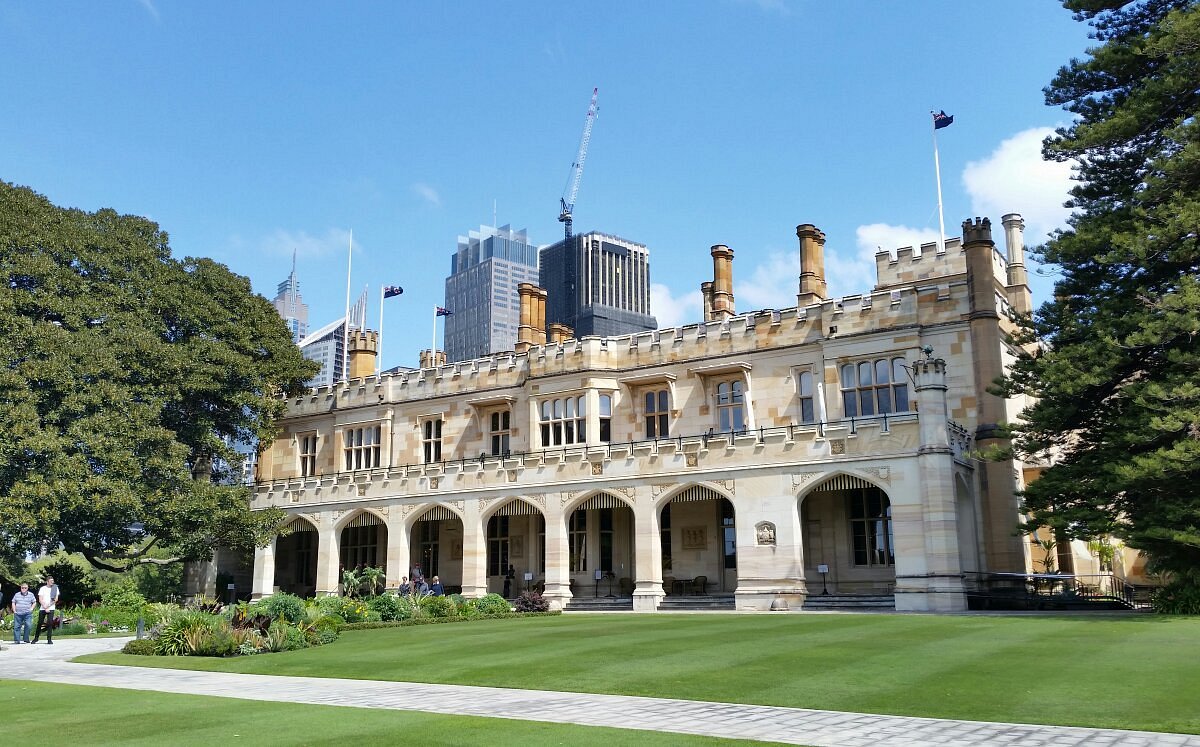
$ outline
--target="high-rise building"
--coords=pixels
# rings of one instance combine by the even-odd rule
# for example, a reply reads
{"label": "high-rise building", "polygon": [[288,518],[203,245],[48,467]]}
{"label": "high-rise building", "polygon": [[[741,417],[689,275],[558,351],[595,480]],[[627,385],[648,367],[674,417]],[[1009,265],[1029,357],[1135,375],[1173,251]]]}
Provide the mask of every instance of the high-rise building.
{"label": "high-rise building", "polygon": [[445,284],[445,307],[453,313],[445,319],[444,347],[449,361],[467,360],[515,348],[519,319],[517,285],[523,282],[538,283],[537,250],[529,241],[525,230],[516,231],[506,225],[501,227],[481,226],[479,230],[458,237],[458,248],[452,260],[451,273]]}
{"label": "high-rise building", "polygon": [[349,316],[349,330],[346,329],[347,317],[342,317],[309,334],[298,344],[302,355],[305,359],[317,361],[321,364],[321,371],[314,377],[306,382],[307,386],[315,388],[330,385],[348,378],[346,374],[347,353],[345,345],[347,337],[356,331],[365,329],[365,320],[367,299],[365,291],[351,308]]}
{"label": "high-rise building", "polygon": [[650,312],[649,273],[648,251],[646,246],[607,234],[592,232],[562,240],[540,250],[540,284],[548,293],[546,305],[548,324],[563,324],[573,329],[575,337],[596,336],[610,337],[657,329],[657,322]]}
{"label": "high-rise building", "polygon": [[298,343],[305,338],[308,332],[308,306],[303,301],[300,294],[298,280],[296,274],[296,259],[294,253],[291,273],[285,281],[279,283],[276,296],[272,302],[275,308],[287,325],[291,333],[293,342]]}

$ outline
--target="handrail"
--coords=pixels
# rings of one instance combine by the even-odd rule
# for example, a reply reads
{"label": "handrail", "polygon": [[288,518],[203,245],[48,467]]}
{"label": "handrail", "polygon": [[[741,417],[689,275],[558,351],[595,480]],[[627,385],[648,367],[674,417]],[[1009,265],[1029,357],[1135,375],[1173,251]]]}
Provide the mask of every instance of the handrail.
{"label": "handrail", "polygon": [[1033,601],[1069,602],[1074,601],[1115,601],[1131,609],[1149,609],[1151,605],[1151,595],[1158,586],[1153,584],[1134,584],[1110,573],[1094,574],[1028,573],[992,573],[968,572],[963,575],[976,596],[998,598],[1023,598]]}
{"label": "handrail", "polygon": [[712,429],[703,432],[659,438],[590,444],[585,443],[517,452],[510,451],[499,454],[480,453],[477,457],[465,457],[435,462],[414,462],[367,470],[329,472],[305,477],[295,476],[257,483],[258,487],[285,488],[287,483],[294,480],[307,481],[378,472],[408,474],[410,470],[440,469],[443,474],[449,466],[455,466],[462,470],[469,464],[499,463],[505,460],[523,460],[530,455],[537,456],[544,463],[548,457],[557,457],[561,461],[573,457],[583,459],[592,454],[609,456],[614,448],[631,450],[641,446],[651,446],[656,454],[664,444],[674,444],[675,451],[684,451],[684,445],[699,443],[706,449],[710,442],[721,440],[732,445],[737,437],[754,436],[757,444],[763,444],[769,436],[783,435],[786,441],[794,441],[797,434],[812,432],[819,438],[829,438],[829,431],[845,429],[849,435],[856,435],[859,429],[869,424],[878,424],[882,432],[887,432],[894,423],[914,422],[919,419],[916,411],[830,421],[815,421],[807,423],[791,423],[787,425],[717,432]]}

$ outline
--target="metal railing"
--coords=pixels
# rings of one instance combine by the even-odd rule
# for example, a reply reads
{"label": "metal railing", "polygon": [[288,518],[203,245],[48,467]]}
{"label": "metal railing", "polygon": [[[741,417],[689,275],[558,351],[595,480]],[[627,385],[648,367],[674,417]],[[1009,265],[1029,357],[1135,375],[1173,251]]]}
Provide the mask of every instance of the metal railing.
{"label": "metal railing", "polygon": [[861,428],[877,426],[882,433],[889,432],[893,424],[914,423],[919,419],[916,411],[829,421],[820,421],[720,432],[710,429],[704,432],[662,438],[593,443],[581,443],[519,452],[509,451],[498,454],[481,453],[477,456],[431,462],[419,462],[352,471],[339,471],[304,477],[298,476],[259,483],[259,487],[287,489],[289,484],[333,482],[365,476],[404,476],[430,473],[443,475],[450,467],[463,471],[470,465],[503,467],[506,461],[523,462],[532,458],[543,464],[548,460],[566,461],[572,458],[582,460],[594,456],[609,458],[615,450],[623,456],[643,450],[654,454],[666,449],[682,452],[697,449],[707,449],[723,443],[729,446],[751,439],[757,445],[771,441],[790,442],[810,434],[815,438],[827,438],[842,435],[857,435]]}
{"label": "metal railing", "polygon": [[1138,610],[1151,608],[1152,593],[1159,587],[1149,584],[1134,584],[1110,574],[996,573],[972,573],[964,573],[968,598],[973,604],[973,608],[990,609],[1060,609],[1104,606]]}

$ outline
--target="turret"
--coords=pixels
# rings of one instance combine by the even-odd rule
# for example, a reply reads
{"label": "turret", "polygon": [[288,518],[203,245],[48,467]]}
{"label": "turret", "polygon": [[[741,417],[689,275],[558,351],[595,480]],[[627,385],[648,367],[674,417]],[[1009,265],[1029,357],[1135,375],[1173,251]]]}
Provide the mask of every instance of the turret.
{"label": "turret", "polygon": [[827,300],[827,286],[824,274],[824,246],[826,238],[824,233],[811,224],[800,224],[795,230],[800,243],[800,258],[801,272],[799,280],[799,292],[797,298],[797,306],[803,307]]}

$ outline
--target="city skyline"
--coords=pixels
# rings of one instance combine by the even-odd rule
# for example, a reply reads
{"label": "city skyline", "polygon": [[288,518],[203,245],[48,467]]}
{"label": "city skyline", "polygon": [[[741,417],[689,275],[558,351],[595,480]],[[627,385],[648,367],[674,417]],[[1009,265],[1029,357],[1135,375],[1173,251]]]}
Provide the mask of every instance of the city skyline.
{"label": "city skyline", "polygon": [[[550,3],[500,9],[483,4],[430,8],[295,6],[285,18],[267,8],[132,0],[120,5],[0,6],[0,37],[13,61],[0,75],[15,117],[0,118],[5,180],[30,186],[59,204],[145,215],[169,231],[176,256],[211,256],[250,278],[256,291],[270,299],[294,250],[313,329],[344,315],[346,250],[354,231],[354,291],[370,285],[368,323],[375,326],[379,285],[402,284],[406,295],[387,303],[383,368],[413,364],[428,341],[429,310],[443,302],[444,264],[465,225],[527,225],[530,243],[543,247],[561,237],[558,201],[571,166],[592,87],[599,86],[599,111],[574,216],[576,233],[600,230],[637,238],[655,252],[651,310],[663,327],[701,320],[699,284],[709,269],[708,247],[725,243],[735,250],[734,288],[739,310],[793,305],[798,264],[795,225],[811,222],[828,235],[828,288],[834,296],[868,290],[873,252],[937,239],[930,110],[944,110],[956,120],[938,133],[948,236],[970,215],[1023,214],[1031,246],[1063,222],[1069,167],[1039,161],[1039,142],[1068,116],[1043,104],[1041,90],[1062,63],[1085,50],[1087,29],[1054,4],[1023,2],[1001,8],[945,2],[871,6],[868,14],[794,2],[718,2],[623,9],[578,8],[567,19]],[[524,54],[498,54],[494,39],[523,39]],[[1050,280],[1033,273],[1035,301],[1048,296]]]}

